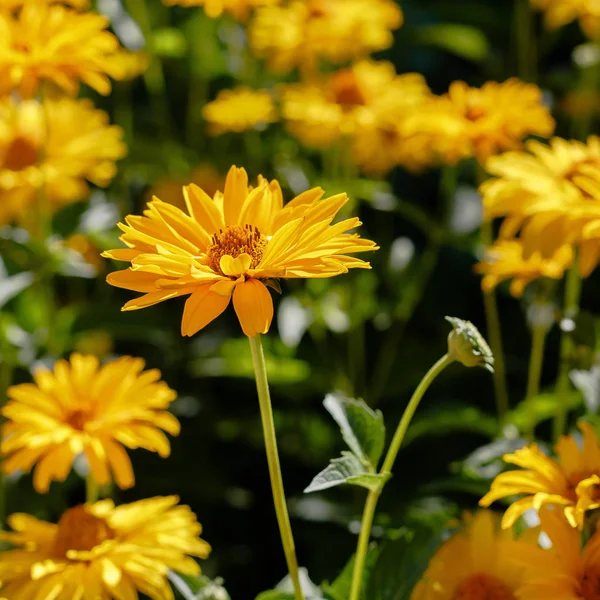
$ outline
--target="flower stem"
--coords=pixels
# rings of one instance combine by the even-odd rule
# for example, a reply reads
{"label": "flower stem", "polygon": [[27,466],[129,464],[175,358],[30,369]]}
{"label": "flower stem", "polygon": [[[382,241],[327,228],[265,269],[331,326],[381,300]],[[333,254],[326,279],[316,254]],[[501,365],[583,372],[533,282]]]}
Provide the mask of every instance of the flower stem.
{"label": "flower stem", "polygon": [[97,482],[90,471],[86,477],[85,481],[86,485],[86,504],[92,504],[98,501],[99,497],[99,490]]}
{"label": "flower stem", "polygon": [[[556,388],[557,407],[554,420],[553,434],[555,441],[564,433],[566,428],[568,396],[570,385],[569,373],[571,369],[571,363],[575,348],[571,333],[574,327],[574,323],[579,309],[582,282],[578,268],[578,261],[575,261],[567,273],[565,285],[565,295],[563,317],[561,324],[562,334],[560,346],[560,354],[559,371]],[[565,328],[565,323],[569,323],[572,327]]]}
{"label": "flower stem", "polygon": [[526,81],[535,81],[537,77],[537,58],[536,37],[534,27],[533,15],[529,0],[515,0],[515,28],[517,39],[517,72],[519,77]]}
{"label": "flower stem", "polygon": [[532,345],[530,357],[527,386],[525,402],[529,412],[528,423],[527,438],[533,441],[535,436],[536,416],[536,410],[535,399],[539,392],[545,345],[548,329],[545,324],[538,324],[533,326],[532,337]]}
{"label": "flower stem", "polygon": [[[383,474],[391,472],[393,466],[411,421],[423,396],[434,380],[444,369],[454,361],[449,355],[447,353],[433,365],[420,382],[412,396],[403,414],[387,452],[382,466],[379,472]],[[371,531],[377,503],[382,491],[382,487],[369,491],[363,514],[355,559],[349,600],[359,600],[360,596],[364,571]]]}
{"label": "flower stem", "polygon": [[304,600],[299,577],[297,561],[293,536],[287,508],[277,446],[274,422],[261,336],[257,335],[249,338],[251,352],[256,382],[270,478],[276,514],[288,569],[293,585],[296,600]]}

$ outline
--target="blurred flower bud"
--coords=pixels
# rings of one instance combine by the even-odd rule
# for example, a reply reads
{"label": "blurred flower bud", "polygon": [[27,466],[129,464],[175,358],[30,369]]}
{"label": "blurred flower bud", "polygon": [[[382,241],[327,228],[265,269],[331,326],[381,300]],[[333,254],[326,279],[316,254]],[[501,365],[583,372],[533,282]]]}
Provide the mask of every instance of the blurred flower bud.
{"label": "blurred flower bud", "polygon": [[453,328],[448,337],[448,353],[451,358],[467,367],[481,366],[491,372],[493,372],[494,359],[491,350],[483,337],[475,326],[471,322],[452,317],[447,316],[446,320],[452,324]]}

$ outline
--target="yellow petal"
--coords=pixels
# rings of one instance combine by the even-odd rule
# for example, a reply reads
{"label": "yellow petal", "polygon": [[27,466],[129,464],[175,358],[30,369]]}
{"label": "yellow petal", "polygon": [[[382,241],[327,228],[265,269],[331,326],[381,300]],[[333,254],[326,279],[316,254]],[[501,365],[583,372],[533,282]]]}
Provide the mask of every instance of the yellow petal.
{"label": "yellow petal", "polygon": [[273,316],[273,304],[272,299],[268,290],[263,283],[255,279],[250,279],[242,283],[239,283],[236,287],[233,296],[233,304],[243,330],[248,337],[252,337],[258,334],[263,334],[268,332]]}
{"label": "yellow petal", "polygon": [[198,287],[186,301],[182,320],[181,333],[184,336],[192,336],[203,328],[217,317],[225,310],[229,303],[230,297],[221,295],[210,291],[211,284],[207,284]]}
{"label": "yellow petal", "polygon": [[229,255],[222,256],[220,260],[220,268],[224,275],[229,276],[238,277],[247,272],[251,265],[252,261],[252,257],[246,253],[242,253],[238,257],[234,258]]}
{"label": "yellow petal", "polygon": [[228,226],[237,225],[241,210],[248,193],[248,177],[245,169],[232,166],[228,173],[224,189],[224,194],[223,207],[225,223]]}

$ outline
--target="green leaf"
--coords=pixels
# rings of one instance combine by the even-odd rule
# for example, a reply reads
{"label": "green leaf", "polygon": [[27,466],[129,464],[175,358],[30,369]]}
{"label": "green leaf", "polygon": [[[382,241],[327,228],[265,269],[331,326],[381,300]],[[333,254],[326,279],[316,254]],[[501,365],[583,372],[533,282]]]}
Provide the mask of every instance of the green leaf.
{"label": "green leaf", "polygon": [[326,409],[340,427],[344,441],[352,451],[363,463],[369,471],[375,471],[384,448],[385,440],[385,427],[382,412],[374,411],[366,405],[364,401],[349,398],[339,393],[327,395],[323,403]]}
{"label": "green leaf", "polygon": [[489,57],[490,49],[489,43],[484,33],[478,29],[468,25],[453,23],[438,23],[420,27],[416,35],[416,41],[421,44],[434,46],[444,49],[463,58],[477,62],[483,62]]}
{"label": "green leaf", "polygon": [[[275,588],[275,589],[263,592],[256,597],[256,600],[295,600],[293,584],[288,574]],[[302,590],[305,600],[323,600],[323,595],[321,589],[312,582],[305,567],[299,568],[299,577]]]}
{"label": "green leaf", "polygon": [[318,474],[304,491],[306,493],[310,493],[323,490],[343,484],[348,484],[360,486],[372,490],[378,489],[382,487],[391,475],[390,473],[382,474],[377,474],[366,470],[364,464],[352,453],[343,451],[342,456],[331,460],[330,465]]}
{"label": "green leaf", "polygon": [[[514,424],[521,432],[530,425],[531,414],[535,414],[537,424],[554,417],[557,407],[557,399],[555,393],[541,393],[533,399],[534,409],[524,401],[520,402],[515,409],[511,410],[507,415],[507,422]],[[568,410],[573,410],[578,408],[582,402],[582,397],[579,391],[572,390],[566,398],[566,405]]]}
{"label": "green leaf", "polygon": [[[353,555],[344,567],[342,571],[334,581],[330,584],[326,582],[321,586],[326,597],[330,600],[346,600],[350,597],[350,592],[355,560],[355,555]],[[364,581],[368,581],[372,570],[379,556],[380,551],[380,547],[372,543],[368,551],[365,563],[364,572]],[[364,585],[361,596],[365,600],[365,587]]]}
{"label": "green leaf", "polygon": [[29,287],[34,282],[34,277],[32,273],[28,272],[24,272],[11,276],[0,279],[0,307],[3,306],[22,291]]}

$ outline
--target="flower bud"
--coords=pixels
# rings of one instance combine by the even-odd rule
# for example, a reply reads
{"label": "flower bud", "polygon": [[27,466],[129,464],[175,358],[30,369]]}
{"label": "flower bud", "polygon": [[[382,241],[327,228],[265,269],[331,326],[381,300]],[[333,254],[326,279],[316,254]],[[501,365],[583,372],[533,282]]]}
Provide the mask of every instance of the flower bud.
{"label": "flower bud", "polygon": [[448,354],[451,358],[467,367],[481,366],[489,371],[493,373],[494,359],[490,348],[485,340],[478,330],[471,322],[452,317],[447,316],[446,320],[452,324],[453,328],[448,337]]}

